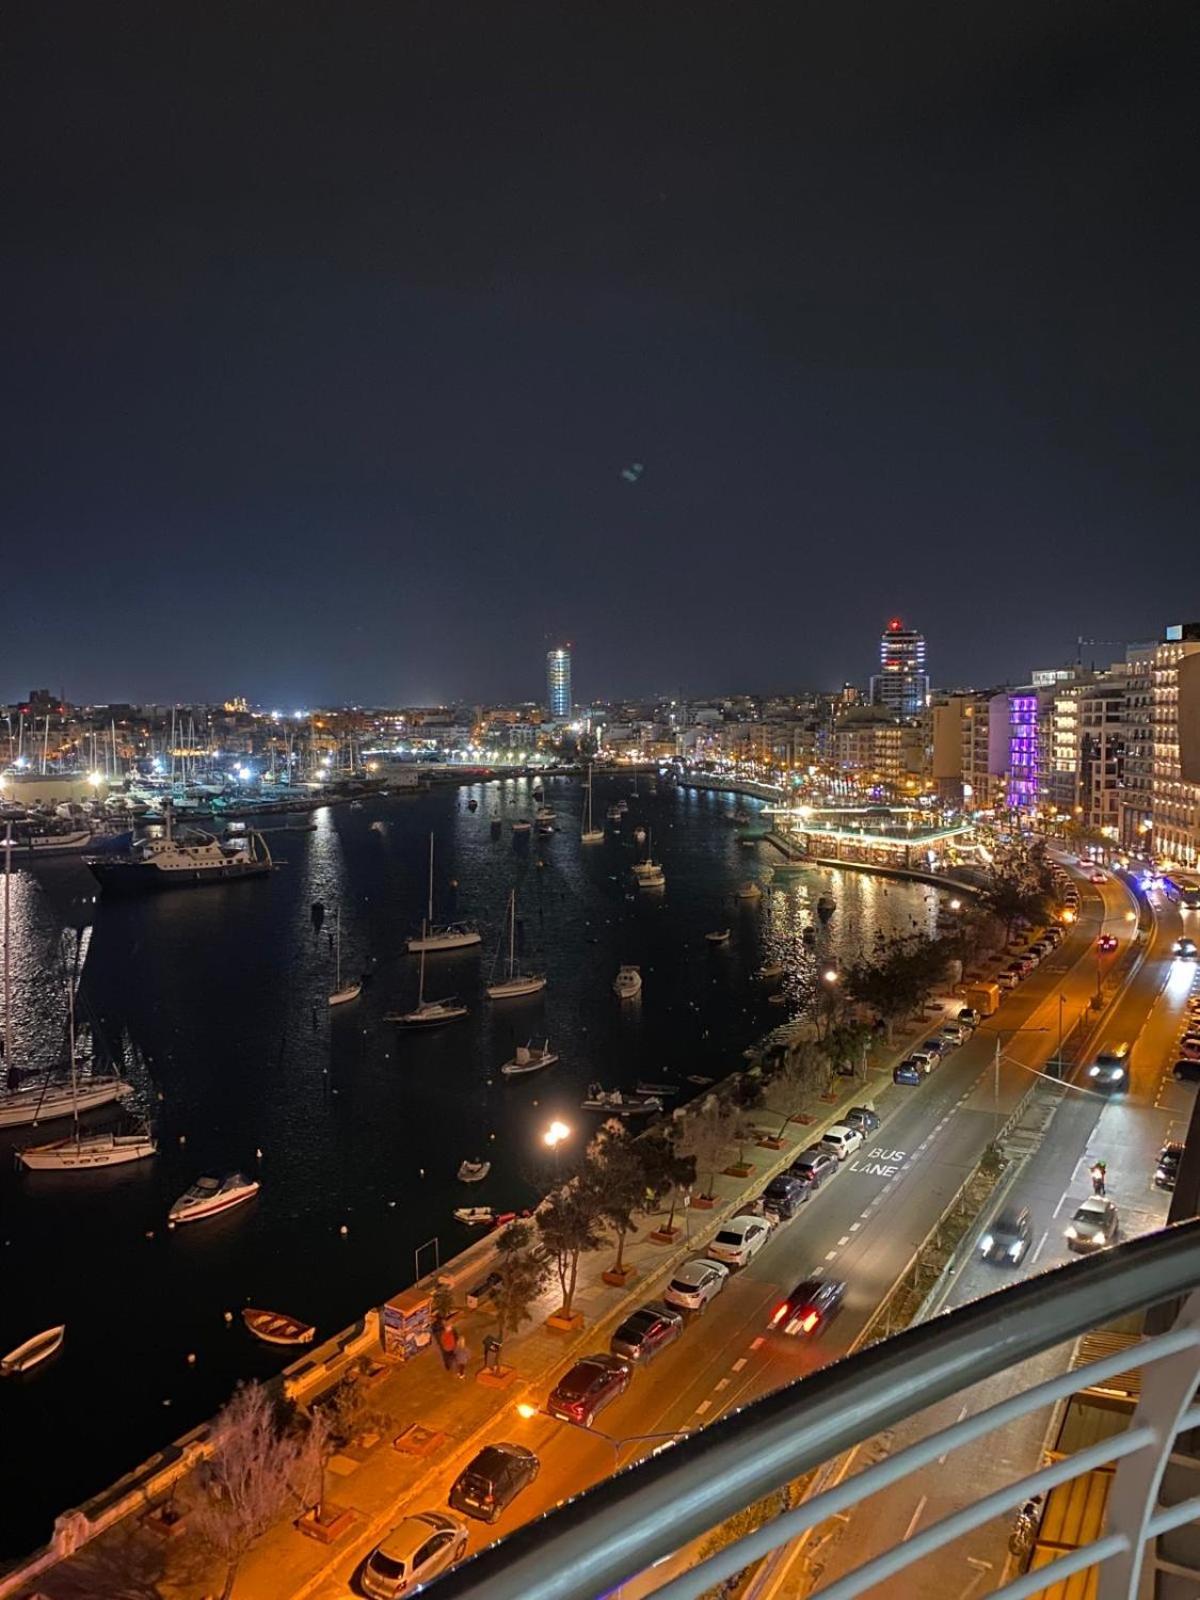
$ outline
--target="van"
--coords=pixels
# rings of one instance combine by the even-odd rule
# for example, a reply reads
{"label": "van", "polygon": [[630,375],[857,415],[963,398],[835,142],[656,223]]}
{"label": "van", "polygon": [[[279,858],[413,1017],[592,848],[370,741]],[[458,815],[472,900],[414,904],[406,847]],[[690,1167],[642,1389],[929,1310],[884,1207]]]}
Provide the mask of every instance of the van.
{"label": "van", "polygon": [[1000,1004],[1000,994],[998,986],[990,981],[969,985],[964,991],[965,1007],[976,1011],[981,1018],[994,1014]]}

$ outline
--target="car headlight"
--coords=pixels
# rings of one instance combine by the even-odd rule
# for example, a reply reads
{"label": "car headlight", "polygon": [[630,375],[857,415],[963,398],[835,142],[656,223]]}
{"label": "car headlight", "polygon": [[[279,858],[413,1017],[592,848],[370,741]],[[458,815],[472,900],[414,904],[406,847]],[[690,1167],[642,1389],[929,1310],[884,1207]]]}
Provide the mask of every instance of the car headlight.
{"label": "car headlight", "polygon": [[1011,1259],[1015,1261],[1019,1259],[1024,1247],[1023,1241],[1018,1240],[1009,1247],[1008,1253]]}
{"label": "car headlight", "polygon": [[1099,1076],[1100,1068],[1094,1065],[1089,1070],[1089,1077],[1095,1078]]}
{"label": "car headlight", "polygon": [[1078,1237],[1077,1230],[1074,1224],[1069,1224],[1066,1230],[1066,1237],[1073,1239]]}
{"label": "car headlight", "polygon": [[1119,1082],[1125,1077],[1124,1069],[1119,1067],[1112,1070],[1111,1074],[1110,1074],[1112,1081]]}
{"label": "car headlight", "polygon": [[994,1240],[992,1234],[987,1234],[980,1240],[980,1249],[985,1254],[991,1250]]}
{"label": "car headlight", "polygon": [[1094,1242],[1104,1242],[1105,1236],[1103,1229],[1097,1229],[1092,1236]]}

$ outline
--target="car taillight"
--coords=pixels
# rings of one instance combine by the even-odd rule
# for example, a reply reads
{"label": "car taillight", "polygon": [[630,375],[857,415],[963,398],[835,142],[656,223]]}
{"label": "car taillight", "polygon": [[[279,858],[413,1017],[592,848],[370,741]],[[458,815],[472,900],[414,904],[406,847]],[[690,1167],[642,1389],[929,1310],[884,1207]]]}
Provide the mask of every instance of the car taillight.
{"label": "car taillight", "polygon": [[773,1327],[777,1326],[784,1319],[787,1314],[789,1309],[788,1305],[785,1301],[776,1310],[771,1319],[770,1325]]}
{"label": "car taillight", "polygon": [[810,1311],[801,1323],[801,1327],[804,1332],[811,1332],[817,1324],[819,1320],[818,1312]]}
{"label": "car taillight", "polygon": [[490,1491],[483,1496],[483,1505],[490,1505],[494,1503],[494,1494]]}

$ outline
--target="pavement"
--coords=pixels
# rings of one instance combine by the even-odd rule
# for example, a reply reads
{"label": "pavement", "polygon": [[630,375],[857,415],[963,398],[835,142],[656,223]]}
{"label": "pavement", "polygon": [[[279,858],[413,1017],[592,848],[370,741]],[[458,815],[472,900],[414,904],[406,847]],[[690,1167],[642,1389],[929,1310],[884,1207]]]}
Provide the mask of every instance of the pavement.
{"label": "pavement", "polygon": [[[721,1178],[717,1210],[682,1214],[691,1237],[668,1249],[649,1242],[645,1229],[626,1249],[640,1276],[626,1291],[609,1288],[598,1275],[611,1259],[605,1250],[582,1261],[577,1307],[585,1316],[585,1331],[574,1338],[546,1330],[542,1320],[557,1301],[556,1285],[532,1324],[506,1342],[504,1356],[517,1372],[512,1386],[498,1391],[476,1381],[478,1360],[465,1383],[446,1373],[432,1349],[386,1374],[372,1396],[388,1420],[373,1448],[333,1459],[327,1496],[357,1511],[354,1527],[331,1549],[299,1536],[289,1525],[272,1530],[246,1557],[235,1596],[334,1597],[352,1592],[357,1566],[386,1530],[409,1510],[444,1507],[451,1482],[482,1443],[506,1440],[536,1449],[542,1472],[491,1528],[472,1521],[470,1550],[477,1550],[674,1435],[704,1425],[730,1408],[793,1381],[849,1349],[996,1133],[1057,1047],[1059,1018],[1080,1015],[1096,985],[1095,939],[1104,926],[1128,942],[1127,891],[1111,881],[1098,892],[1085,883],[1080,919],[1062,946],[1005,1000],[998,1017],[1003,1057],[995,1070],[994,1028],[984,1027],[917,1088],[891,1084],[890,1062],[941,1021],[941,1013],[870,1069],[868,1085],[849,1085],[842,1106],[870,1098],[884,1120],[881,1128],[728,1285],[672,1346],[587,1430],[516,1411],[520,1401],[539,1407],[567,1364],[594,1349],[604,1349],[619,1316],[660,1291],[666,1268],[693,1253],[740,1204],[819,1133],[822,1123],[790,1127],[787,1151],[751,1150],[756,1174],[750,1181]],[[130,1592],[195,1600],[213,1590],[214,1576],[186,1560],[187,1537],[165,1548],[139,1524],[128,1521],[38,1579],[38,1590],[52,1600],[115,1592],[97,1582],[102,1571],[142,1572],[145,1586]],[[849,1284],[844,1310],[818,1342],[807,1345],[767,1331],[770,1311],[783,1292],[811,1272],[835,1273]],[[411,1423],[429,1431],[429,1454],[409,1455],[392,1443]],[[461,1323],[476,1357],[491,1322],[481,1311]],[[1135,1050],[1137,1098],[1156,1078],[1149,1053]],[[1069,1119],[1076,1141],[1095,1131],[1095,1101]],[[1125,1149],[1133,1137],[1114,1103],[1111,1143]],[[630,1599],[671,1574],[669,1562],[650,1580],[625,1585]],[[1122,1162],[1107,1155],[1113,1183],[1121,1182]],[[822,1107],[822,1122],[835,1121],[838,1105]],[[1164,1105],[1160,1119],[1183,1114]]]}

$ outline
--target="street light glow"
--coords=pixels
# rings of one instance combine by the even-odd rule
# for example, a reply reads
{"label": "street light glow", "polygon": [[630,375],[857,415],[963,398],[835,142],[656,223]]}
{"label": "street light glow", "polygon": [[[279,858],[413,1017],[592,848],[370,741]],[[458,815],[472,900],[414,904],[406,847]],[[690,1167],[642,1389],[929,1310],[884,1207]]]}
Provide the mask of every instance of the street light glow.
{"label": "street light glow", "polygon": [[550,1149],[556,1149],[559,1144],[569,1138],[571,1133],[570,1126],[559,1120],[553,1120],[543,1135],[543,1141]]}
{"label": "street light glow", "polygon": [[526,1420],[530,1420],[538,1415],[538,1408],[527,1402],[522,1402],[517,1404],[516,1409],[519,1416]]}
{"label": "street light glow", "polygon": [[837,983],[839,979],[839,975],[835,969],[827,969],[822,974],[823,980],[827,983],[832,984]]}

